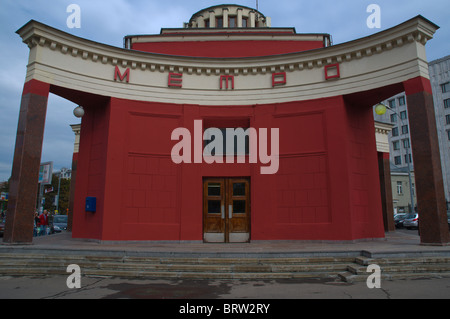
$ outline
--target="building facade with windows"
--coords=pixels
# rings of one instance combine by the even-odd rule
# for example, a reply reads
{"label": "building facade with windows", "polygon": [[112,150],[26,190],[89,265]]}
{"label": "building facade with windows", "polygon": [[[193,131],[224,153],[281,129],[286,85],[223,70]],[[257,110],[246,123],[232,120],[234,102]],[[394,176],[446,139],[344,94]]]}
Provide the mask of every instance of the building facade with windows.
{"label": "building facade with windows", "polygon": [[389,135],[390,149],[390,162],[391,160],[393,170],[399,169],[406,170],[410,167],[413,171],[413,156],[411,146],[411,141],[409,129],[408,111],[407,107],[406,96],[404,92],[403,92],[381,102],[390,108],[388,110],[385,115],[376,115],[374,112],[375,119],[382,122],[389,123],[393,125],[392,129]]}
{"label": "building facade with windows", "polygon": [[391,170],[391,177],[393,200],[393,204],[394,214],[401,213],[409,213],[414,211],[411,206],[411,193],[413,196],[413,203],[417,203],[416,196],[414,180],[414,172],[411,173],[412,183],[410,183],[408,173],[400,170]]}
{"label": "building facade with windows", "polygon": [[392,190],[393,198],[392,197],[394,213],[405,212],[411,212],[417,209],[417,203],[415,193],[414,167],[408,116],[408,110],[405,91],[383,101],[382,104],[388,106],[387,112],[383,115],[378,115],[374,112],[375,119],[383,123],[389,123],[392,127],[388,135],[390,153],[389,151]]}
{"label": "building facade with windows", "polygon": [[[26,187],[35,174],[32,164],[40,164],[20,142],[40,138],[45,120],[45,108],[49,92],[73,101],[84,109],[77,156],[72,233],[73,238],[112,240],[228,242],[243,242],[263,240],[351,240],[384,237],[384,224],[388,219],[390,186],[388,182],[389,154],[377,151],[372,106],[380,100],[404,92],[413,111],[407,115],[418,130],[427,130],[425,135],[418,135],[413,144],[416,163],[435,154],[436,149],[419,147],[426,137],[436,133],[422,114],[424,104],[432,105],[424,46],[439,27],[420,15],[390,29],[343,44],[331,45],[329,34],[302,34],[291,28],[273,28],[268,18],[256,9],[235,5],[220,5],[198,11],[182,28],[162,29],[160,34],[125,36],[125,48],[117,48],[80,38],[35,21],[26,24],[17,32],[31,49],[20,114],[33,114],[20,117],[12,180],[17,186],[12,196],[11,225],[5,236],[8,243],[28,234],[13,227],[31,220],[23,213],[33,190]],[[417,170],[416,177],[424,192],[418,192],[418,199],[427,208],[431,228],[420,233],[424,241],[444,241],[434,215],[441,214],[439,184],[429,177],[430,172]],[[438,171],[439,162],[419,166]],[[39,143],[33,143],[35,153],[40,154]]]}
{"label": "building facade with windows", "polygon": [[[449,73],[450,61],[450,56],[429,62],[429,69],[434,102],[435,115],[442,169],[442,173],[445,192],[445,196],[448,210],[450,210],[450,77]],[[400,174],[414,171],[413,155],[411,145],[411,138],[409,130],[408,109],[405,92],[404,92],[383,101],[382,103],[389,107],[387,113],[381,116],[374,113],[375,119],[384,123],[389,123],[393,125],[392,130],[389,134],[390,156],[392,174],[396,173]],[[392,180],[393,186],[393,194],[396,194],[396,186],[397,180],[393,176]],[[398,200],[394,200],[394,208],[397,207]],[[414,186],[414,177],[412,183]]]}
{"label": "building facade with windows", "polygon": [[439,59],[429,62],[430,79],[432,87],[435,110],[440,152],[441,152],[441,160],[442,166],[444,187],[447,205],[447,209],[450,210],[450,55]]}

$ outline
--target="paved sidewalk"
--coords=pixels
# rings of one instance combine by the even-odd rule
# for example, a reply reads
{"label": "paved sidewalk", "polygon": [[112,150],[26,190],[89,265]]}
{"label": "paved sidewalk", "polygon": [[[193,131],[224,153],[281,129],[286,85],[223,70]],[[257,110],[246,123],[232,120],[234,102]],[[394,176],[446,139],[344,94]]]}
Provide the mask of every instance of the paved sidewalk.
{"label": "paved sidewalk", "polygon": [[366,252],[373,255],[380,254],[397,254],[400,258],[402,254],[431,255],[435,253],[442,254],[450,254],[450,246],[437,246],[421,245],[419,237],[416,232],[406,233],[398,231],[387,233],[385,239],[336,242],[326,241],[258,241],[242,244],[209,244],[198,242],[101,242],[93,240],[73,239],[69,232],[39,237],[35,237],[32,244],[26,245],[16,245],[0,244],[0,252],[15,251],[44,251],[56,253],[66,253],[80,251],[87,253],[114,253],[164,255],[171,254],[180,256],[184,254],[195,255],[224,257],[229,256],[262,255],[281,255],[324,254],[331,253],[346,254]]}

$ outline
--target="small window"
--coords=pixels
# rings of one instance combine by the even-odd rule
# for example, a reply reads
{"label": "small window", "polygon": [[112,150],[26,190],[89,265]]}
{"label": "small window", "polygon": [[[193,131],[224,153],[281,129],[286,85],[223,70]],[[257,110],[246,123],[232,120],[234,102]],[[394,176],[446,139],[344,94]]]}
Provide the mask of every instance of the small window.
{"label": "small window", "polygon": [[221,212],[221,200],[208,200],[208,214],[220,214]]}
{"label": "small window", "polygon": [[401,181],[398,181],[397,184],[397,194],[403,194],[403,186]]}
{"label": "small window", "polygon": [[396,123],[397,121],[397,114],[391,114],[390,117],[391,123]]}
{"label": "small window", "polygon": [[395,166],[396,165],[401,165],[402,163],[401,156],[396,156],[394,159]]}
{"label": "small window", "polygon": [[217,17],[216,20],[216,27],[219,28],[223,28],[223,17]]}
{"label": "small window", "polygon": [[204,21],[205,25],[206,28],[210,28],[210,23],[209,19],[205,19]]}
{"label": "small window", "polygon": [[246,201],[244,200],[233,200],[233,213],[236,214],[245,214],[246,212]]}
{"label": "small window", "polygon": [[392,130],[392,136],[394,136],[394,137],[399,135],[399,132],[398,127],[394,127]]}
{"label": "small window", "polygon": [[233,183],[233,196],[246,196],[246,183]]}
{"label": "small window", "polygon": [[449,125],[450,125],[450,114],[448,115],[446,115],[446,124]]}
{"label": "small window", "polygon": [[234,28],[237,27],[237,17],[233,16],[229,17],[229,26],[230,28]]}
{"label": "small window", "polygon": [[407,112],[406,111],[402,111],[400,114],[400,118],[403,120],[406,120],[407,118]]}
{"label": "small window", "polygon": [[403,146],[405,149],[410,148],[410,141],[409,139],[405,139],[401,142],[403,142]]}
{"label": "small window", "polygon": [[448,139],[450,142],[450,130],[447,130]]}
{"label": "small window", "polygon": [[409,130],[408,125],[404,125],[403,127],[402,125],[402,134],[408,134],[409,132]]}
{"label": "small window", "polygon": [[[232,143],[235,149],[231,150],[227,150],[227,128],[221,128],[213,129],[212,127],[213,131],[210,129],[206,129],[204,133],[205,136],[204,145],[205,148],[216,139],[215,133],[221,133],[222,141],[222,148],[217,149],[211,146],[212,149],[208,149],[211,153],[212,156],[219,155],[249,155],[250,150],[249,137],[250,132],[248,128],[230,128],[231,136],[235,139]],[[213,146],[219,146],[218,144]]]}
{"label": "small window", "polygon": [[445,99],[444,102],[444,107],[445,109],[450,108],[450,99]]}
{"label": "small window", "polygon": [[401,106],[405,105],[405,97],[403,96],[399,98],[398,97],[399,106]]}
{"label": "small window", "polygon": [[405,161],[405,163],[412,163],[412,158],[411,154],[406,154],[404,155]]}
{"label": "small window", "polygon": [[400,142],[398,141],[394,141],[393,144],[393,149],[395,150],[399,150],[400,148]]}
{"label": "small window", "polygon": [[243,28],[247,28],[248,26],[248,18],[243,18],[242,21],[242,26]]}
{"label": "small window", "polygon": [[448,83],[445,83],[441,85],[442,91],[442,93],[445,93],[450,92],[450,82],[446,82]]}
{"label": "small window", "polygon": [[395,108],[396,106],[396,102],[394,98],[393,100],[389,100],[388,103],[390,108]]}
{"label": "small window", "polygon": [[221,196],[221,184],[219,183],[209,183],[208,186],[208,196]]}

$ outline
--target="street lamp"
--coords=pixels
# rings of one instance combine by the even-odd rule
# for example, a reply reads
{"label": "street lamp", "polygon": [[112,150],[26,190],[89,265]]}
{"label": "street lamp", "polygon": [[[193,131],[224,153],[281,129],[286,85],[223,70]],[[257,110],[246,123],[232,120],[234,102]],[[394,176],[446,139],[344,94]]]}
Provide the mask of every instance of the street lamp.
{"label": "street lamp", "polygon": [[[410,188],[411,208],[412,212],[414,212],[414,201],[412,185],[411,169],[409,149],[411,146],[411,142],[409,138],[409,142],[407,147],[405,147],[406,151],[406,156],[408,167],[408,175]],[[403,120],[398,112],[391,108],[381,103],[380,103],[375,106],[375,113],[378,115],[382,115],[386,114],[387,110],[388,109],[393,112],[397,115],[397,119],[398,117],[403,127],[404,123]]]}
{"label": "street lamp", "polygon": [[85,112],[82,106],[77,106],[79,107],[75,108],[73,112],[74,116],[78,118],[82,118],[84,116]]}

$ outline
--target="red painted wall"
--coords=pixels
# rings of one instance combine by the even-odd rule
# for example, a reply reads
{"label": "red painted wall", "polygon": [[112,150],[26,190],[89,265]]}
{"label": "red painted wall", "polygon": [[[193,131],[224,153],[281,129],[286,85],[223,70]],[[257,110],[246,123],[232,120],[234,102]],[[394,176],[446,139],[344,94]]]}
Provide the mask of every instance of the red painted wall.
{"label": "red painted wall", "polygon": [[131,46],[133,50],[164,54],[184,56],[207,57],[248,57],[274,55],[304,51],[321,48],[323,47],[323,41],[258,41],[197,41],[175,42],[159,42],[135,43]]}
{"label": "red painted wall", "polygon": [[[116,99],[112,98],[109,103],[88,107],[82,124],[75,205],[73,237],[110,240],[202,240],[202,182],[204,177],[236,176],[251,177],[251,240],[347,240],[384,237],[375,135],[371,108],[359,108],[339,97],[300,102],[251,106],[231,106],[227,107],[150,103]],[[276,127],[280,128],[280,168],[276,175],[260,175],[260,164],[174,164],[169,154],[177,141],[171,141],[172,130],[184,126],[194,133],[194,120],[203,119],[204,123],[223,123],[248,121],[255,129]],[[85,213],[84,208],[85,196],[97,196],[97,213]]]}
{"label": "red painted wall", "polygon": [[[88,106],[88,116],[83,117],[80,135],[80,147],[78,157],[78,163],[76,181],[74,210],[73,221],[73,237],[100,239],[103,237],[104,226],[109,214],[105,206],[106,198],[106,165],[108,157],[108,140],[110,108],[109,102],[95,106]],[[91,213],[85,213],[85,201],[86,197],[97,197],[97,211],[95,214]]]}

